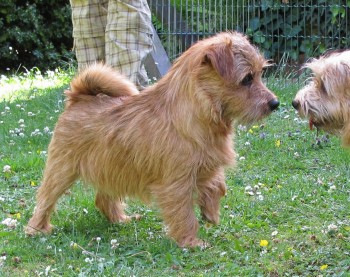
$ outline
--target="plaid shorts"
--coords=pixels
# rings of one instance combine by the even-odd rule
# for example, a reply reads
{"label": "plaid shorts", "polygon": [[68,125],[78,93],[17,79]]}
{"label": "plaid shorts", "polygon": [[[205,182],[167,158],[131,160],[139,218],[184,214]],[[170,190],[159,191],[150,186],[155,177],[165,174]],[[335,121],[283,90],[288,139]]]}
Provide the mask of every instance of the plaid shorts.
{"label": "plaid shorts", "polygon": [[80,70],[89,64],[97,61],[101,61],[106,63],[117,69],[123,74],[129,77],[134,83],[140,87],[145,87],[148,83],[148,78],[143,64],[146,57],[153,50],[153,32],[151,18],[151,14],[146,0],[70,0],[72,9],[72,14],[74,46],[79,68]]}

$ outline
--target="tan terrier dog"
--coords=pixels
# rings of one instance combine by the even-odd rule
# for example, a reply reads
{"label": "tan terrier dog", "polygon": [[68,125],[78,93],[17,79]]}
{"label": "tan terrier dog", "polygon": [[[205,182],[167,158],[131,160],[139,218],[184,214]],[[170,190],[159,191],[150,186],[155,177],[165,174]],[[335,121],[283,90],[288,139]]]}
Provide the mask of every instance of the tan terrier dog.
{"label": "tan terrier dog", "polygon": [[350,147],[350,51],[341,51],[331,51],[322,56],[318,59],[314,59],[303,66],[312,70],[313,76],[310,82],[296,94],[295,98],[292,102],[293,107],[296,109],[301,117],[309,119],[310,130],[314,125],[317,128],[333,133],[341,134],[343,146]]}
{"label": "tan terrier dog", "polygon": [[233,149],[232,122],[252,123],[268,115],[278,107],[279,103],[275,95],[265,87],[261,79],[262,71],[268,64],[258,50],[250,44],[246,37],[238,33],[220,33],[213,37],[197,42],[178,59],[168,73],[157,83],[139,93],[133,84],[108,67],[98,64],[90,66],[72,81],[70,91],[66,91],[67,101],[65,110],[58,120],[48,152],[48,157],[42,184],[38,191],[35,211],[26,228],[27,234],[46,233],[51,232],[50,216],[59,197],[79,178],[95,187],[96,193],[96,207],[112,222],[125,222],[131,218],[124,213],[123,199],[127,197],[137,197],[146,202],[153,201],[158,205],[170,236],[182,247],[202,246],[203,242],[196,237],[199,225],[194,208],[195,204],[199,205],[203,219],[215,224],[219,222],[219,201],[226,193],[224,166],[234,165],[235,153]]}

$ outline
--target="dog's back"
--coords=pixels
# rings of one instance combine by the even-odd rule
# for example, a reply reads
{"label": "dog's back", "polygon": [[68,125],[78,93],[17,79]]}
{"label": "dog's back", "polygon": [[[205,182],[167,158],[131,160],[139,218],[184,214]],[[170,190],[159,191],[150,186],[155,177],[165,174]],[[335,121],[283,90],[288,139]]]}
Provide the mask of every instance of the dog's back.
{"label": "dog's back", "polygon": [[104,94],[113,97],[131,96],[134,95],[139,94],[139,92],[135,85],[132,82],[109,66],[100,63],[96,63],[88,67],[80,73],[77,77],[72,80],[70,90],[65,91],[67,98],[67,107],[76,102],[84,99],[86,100],[91,99],[91,96],[95,96],[99,94]]}

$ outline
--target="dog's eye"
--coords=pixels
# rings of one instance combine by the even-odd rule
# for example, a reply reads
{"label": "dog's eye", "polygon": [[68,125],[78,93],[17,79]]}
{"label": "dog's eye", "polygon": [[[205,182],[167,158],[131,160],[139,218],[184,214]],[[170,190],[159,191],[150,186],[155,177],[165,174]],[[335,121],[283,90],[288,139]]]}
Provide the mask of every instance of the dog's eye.
{"label": "dog's eye", "polygon": [[253,79],[253,75],[250,73],[248,74],[247,74],[241,82],[242,85],[245,86],[250,86],[252,83]]}

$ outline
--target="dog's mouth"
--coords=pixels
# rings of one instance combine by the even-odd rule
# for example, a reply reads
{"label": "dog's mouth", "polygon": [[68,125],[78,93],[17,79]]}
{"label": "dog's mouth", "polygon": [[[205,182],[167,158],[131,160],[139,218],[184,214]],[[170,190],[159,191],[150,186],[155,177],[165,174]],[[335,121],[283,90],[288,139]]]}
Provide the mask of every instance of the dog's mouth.
{"label": "dog's mouth", "polygon": [[315,117],[311,116],[309,118],[309,127],[311,131],[312,131],[315,127],[318,133],[321,129],[322,130],[335,135],[339,135],[343,127],[341,124],[337,124],[334,122],[323,120],[317,120]]}
{"label": "dog's mouth", "polygon": [[322,129],[328,129],[327,126],[328,125],[327,122],[320,120],[319,120],[312,116],[310,116],[309,119],[309,129],[312,131],[315,127],[317,131],[321,130]]}
{"label": "dog's mouth", "polygon": [[310,116],[309,123],[309,128],[312,132],[314,125],[314,123],[311,117]]}
{"label": "dog's mouth", "polygon": [[309,128],[311,131],[315,128],[314,127],[318,130],[321,129],[322,124],[318,122],[311,116],[309,119]]}

